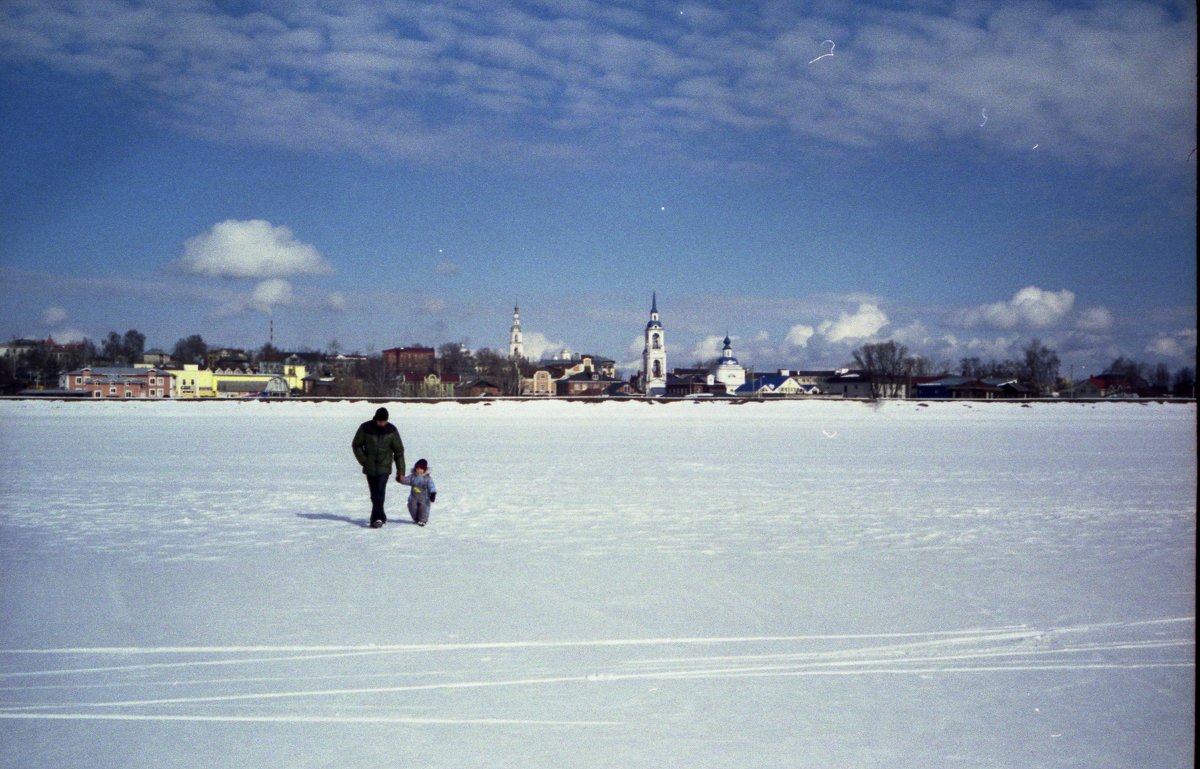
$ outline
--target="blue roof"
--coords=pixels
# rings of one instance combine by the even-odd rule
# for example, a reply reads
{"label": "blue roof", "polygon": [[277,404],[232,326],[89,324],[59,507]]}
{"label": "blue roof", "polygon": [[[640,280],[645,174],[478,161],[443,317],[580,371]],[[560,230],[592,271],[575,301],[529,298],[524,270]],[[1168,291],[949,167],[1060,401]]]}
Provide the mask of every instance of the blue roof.
{"label": "blue roof", "polygon": [[943,387],[951,387],[961,385],[974,380],[972,377],[960,376],[950,376],[931,382],[918,385],[918,387],[928,387],[932,388]]}
{"label": "blue roof", "polygon": [[737,388],[735,392],[740,393],[753,393],[766,387],[773,389],[777,389],[791,379],[790,375],[770,375],[756,376],[749,380],[743,385]]}

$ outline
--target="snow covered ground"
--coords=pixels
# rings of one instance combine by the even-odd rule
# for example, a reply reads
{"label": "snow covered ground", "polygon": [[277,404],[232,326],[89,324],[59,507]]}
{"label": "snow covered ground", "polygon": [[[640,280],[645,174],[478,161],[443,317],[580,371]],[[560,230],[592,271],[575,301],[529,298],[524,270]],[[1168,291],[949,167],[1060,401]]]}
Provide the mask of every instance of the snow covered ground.
{"label": "snow covered ground", "polygon": [[374,403],[69,403],[8,401],[0,410],[0,767],[887,767],[1192,767],[1194,744],[1196,492],[1196,406],[1149,404],[839,402],[389,404],[412,461],[427,456],[440,491],[427,529],[406,524],[401,487],[389,485],[389,526],[365,529],[369,502],[348,442]]}

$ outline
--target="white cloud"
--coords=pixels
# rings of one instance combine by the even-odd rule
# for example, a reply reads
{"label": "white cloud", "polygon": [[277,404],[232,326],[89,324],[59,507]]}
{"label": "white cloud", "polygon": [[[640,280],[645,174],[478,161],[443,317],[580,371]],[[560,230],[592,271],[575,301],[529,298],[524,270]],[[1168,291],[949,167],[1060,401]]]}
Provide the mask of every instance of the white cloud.
{"label": "white cloud", "polygon": [[[215,5],[106,2],[102,15],[48,2],[14,0],[0,5],[0,61],[49,67],[73,76],[98,77],[138,98],[156,116],[189,132],[222,140],[246,140],[290,148],[338,149],[419,159],[467,158],[488,163],[505,150],[514,158],[604,157],[633,147],[685,157],[722,153],[725,165],[770,163],[778,142],[760,142],[765,131],[783,141],[810,141],[851,150],[901,145],[982,144],[999,152],[1028,153],[1030,147],[1087,163],[1180,166],[1179,148],[1195,146],[1195,80],[1196,42],[1195,3],[1160,8],[1146,3],[1018,4],[925,3],[856,5],[852,24],[838,11],[785,3],[770,13],[690,12],[669,22],[649,4],[618,10],[596,2],[558,3],[550,14],[538,3],[511,5],[498,14],[490,4],[456,0],[432,4],[356,3],[353,13],[308,3],[274,4],[268,13],[225,14]],[[836,55],[809,66],[827,38],[838,40]],[[981,107],[991,118],[986,127],[978,126]]]}
{"label": "white cloud", "polygon": [[340,312],[344,311],[348,309],[348,301],[345,295],[341,292],[332,292],[326,297],[325,305],[328,309]]}
{"label": "white cloud", "polygon": [[[620,371],[631,372],[642,370],[642,355],[645,345],[644,336],[639,334],[631,340],[625,351],[628,359],[624,361],[618,361],[617,366]],[[671,355],[675,352],[668,347],[668,367],[674,367],[678,365],[678,362],[671,359]]]}
{"label": "white cloud", "polygon": [[798,324],[791,327],[786,336],[786,342],[794,347],[803,348],[807,347],[809,340],[815,335],[816,331],[812,326],[802,324]]}
{"label": "white cloud", "polygon": [[249,278],[277,278],[307,274],[328,274],[333,270],[315,247],[297,240],[287,226],[274,226],[263,220],[227,220],[213,226],[209,231],[186,240],[183,255],[176,264],[188,272],[216,277]]}
{"label": "white cloud", "polygon": [[445,300],[439,298],[427,297],[422,300],[417,306],[418,312],[425,315],[437,315],[445,312],[449,305]]}
{"label": "white cloud", "polygon": [[255,289],[251,297],[250,306],[269,314],[277,306],[288,306],[294,304],[294,296],[291,284],[284,280],[276,278],[261,282]]}
{"label": "white cloud", "polygon": [[273,278],[258,283],[250,293],[239,293],[226,297],[224,301],[217,306],[215,313],[217,317],[228,317],[241,315],[255,310],[270,315],[276,307],[293,305],[297,303],[293,287],[287,280]]}
{"label": "white cloud", "polygon": [[[556,355],[570,348],[564,341],[552,341],[541,332],[527,331],[523,332],[524,354],[529,360],[536,361],[548,356]],[[504,351],[507,355],[507,344]]]}
{"label": "white cloud", "polygon": [[1166,332],[1158,334],[1145,348],[1146,352],[1161,357],[1195,364],[1197,348],[1197,329],[1185,329],[1174,332]]}
{"label": "white cloud", "polygon": [[692,359],[689,363],[697,361],[705,361],[722,356],[725,336],[710,335],[702,340],[695,346],[691,352]]}
{"label": "white cloud", "polygon": [[978,357],[984,360],[1003,360],[1013,358],[1015,354],[1020,337],[1015,335],[1007,337],[1001,335],[991,339],[972,338],[965,345],[965,350],[962,354],[966,357]]}
{"label": "white cloud", "polygon": [[1092,307],[1081,311],[1076,319],[1075,327],[1081,331],[1096,332],[1106,331],[1113,326],[1113,314],[1105,307]]}
{"label": "white cloud", "polygon": [[869,303],[862,303],[854,313],[841,313],[836,321],[823,321],[818,328],[819,333],[831,342],[868,338],[874,335],[889,324],[888,316],[876,305]]}
{"label": "white cloud", "polygon": [[56,342],[60,344],[70,344],[84,341],[87,337],[84,331],[74,328],[64,328],[53,331],[53,337]]}
{"label": "white cloud", "polygon": [[46,307],[42,314],[43,322],[50,327],[57,327],[64,323],[68,317],[68,313],[64,308],[57,306]]}
{"label": "white cloud", "polygon": [[927,326],[920,320],[915,320],[905,326],[897,329],[891,335],[892,339],[898,343],[917,349],[926,347],[934,341]]}
{"label": "white cloud", "polygon": [[1031,286],[1019,290],[1011,300],[984,305],[960,311],[954,318],[954,322],[966,328],[984,326],[1005,330],[1020,328],[1043,329],[1058,323],[1071,311],[1076,295],[1067,289],[1053,292]]}

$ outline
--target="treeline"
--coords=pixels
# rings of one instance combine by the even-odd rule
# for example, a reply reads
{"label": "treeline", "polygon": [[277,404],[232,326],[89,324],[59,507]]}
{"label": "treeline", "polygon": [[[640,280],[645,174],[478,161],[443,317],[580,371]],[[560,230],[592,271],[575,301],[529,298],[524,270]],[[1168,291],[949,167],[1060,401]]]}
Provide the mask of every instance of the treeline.
{"label": "treeline", "polygon": [[935,362],[920,355],[910,355],[907,347],[894,341],[866,344],[852,352],[853,367],[867,372],[881,380],[881,388],[888,380],[895,381],[917,378],[958,375],[975,378],[1012,378],[1037,388],[1041,392],[1048,393],[1057,387],[1060,361],[1056,352],[1035,338],[1023,349],[1020,359],[984,362],[977,358],[963,358],[956,373],[949,362]]}
{"label": "treeline", "polygon": [[[462,382],[485,380],[494,385],[503,395],[520,395],[522,379],[533,375],[536,366],[526,358],[512,359],[489,347],[470,352],[460,343],[445,343],[436,348],[435,373],[441,376],[449,374],[458,376]],[[337,371],[327,368],[320,373],[327,375],[338,374],[329,391],[331,395],[341,397],[385,397],[395,393],[397,372],[389,369],[381,353],[371,353],[364,356],[356,356],[350,368]]]}
{"label": "treeline", "polygon": [[[936,363],[921,356],[912,356],[904,345],[891,341],[864,345],[853,352],[853,366],[886,380],[897,381],[910,378],[958,375],[975,379],[1013,379],[1032,386],[1045,395],[1074,383],[1061,377],[1061,363],[1057,352],[1035,338],[1022,350],[1020,358],[984,361],[977,357],[962,358],[956,367],[947,362]],[[1124,383],[1129,392],[1149,391],[1177,397],[1195,397],[1195,370],[1184,366],[1173,373],[1166,364],[1146,364],[1124,357],[1118,357],[1098,376]]]}
{"label": "treeline", "polygon": [[0,391],[10,393],[30,386],[39,387],[56,387],[61,373],[87,366],[104,365],[131,365],[141,360],[144,353],[145,336],[132,328],[123,335],[113,330],[98,345],[90,339],[64,344],[53,344],[39,341],[8,357],[0,371]]}

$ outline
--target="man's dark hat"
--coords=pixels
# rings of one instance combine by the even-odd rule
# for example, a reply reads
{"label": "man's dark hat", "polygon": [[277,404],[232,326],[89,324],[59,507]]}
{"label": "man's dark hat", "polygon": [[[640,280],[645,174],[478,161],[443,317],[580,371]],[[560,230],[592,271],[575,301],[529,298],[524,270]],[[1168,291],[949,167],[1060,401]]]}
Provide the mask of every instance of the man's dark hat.
{"label": "man's dark hat", "polygon": [[387,409],[380,407],[376,412],[374,417],[375,421],[385,421],[389,419],[389,414]]}

